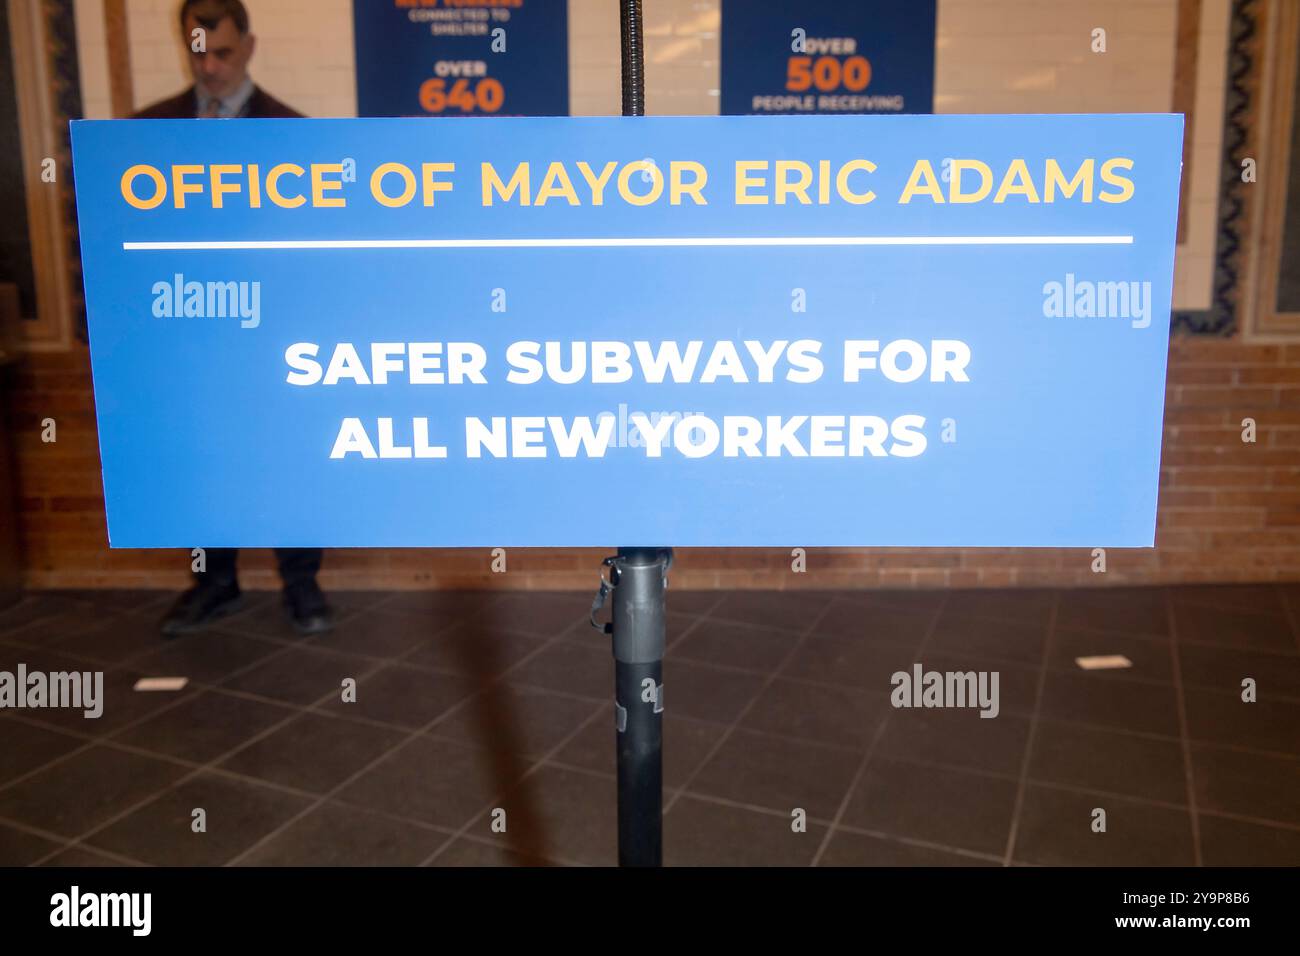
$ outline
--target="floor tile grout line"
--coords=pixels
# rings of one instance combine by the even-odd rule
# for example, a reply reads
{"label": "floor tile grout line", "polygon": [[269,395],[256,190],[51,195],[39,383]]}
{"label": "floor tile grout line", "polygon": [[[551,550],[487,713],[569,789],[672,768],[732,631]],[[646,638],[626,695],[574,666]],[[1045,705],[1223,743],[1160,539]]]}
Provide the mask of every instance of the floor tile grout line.
{"label": "floor tile grout line", "polygon": [[[757,623],[741,619],[715,615],[716,606],[711,612],[697,616],[708,623],[725,627],[742,628],[758,632],[765,636],[799,638],[804,635],[804,629],[797,627],[787,627]],[[781,593],[779,592],[753,592],[757,593]]]}
{"label": "floor tile grout line", "polygon": [[[117,852],[99,848],[93,848],[75,844],[66,848],[65,852],[75,849],[84,852],[107,857],[114,860],[121,866],[146,867],[151,867],[151,864]],[[31,867],[43,866],[43,863],[31,863]]]}
{"label": "floor tile grout line", "polygon": [[1291,823],[1223,810],[1198,809],[1196,815],[1199,818],[1207,817],[1220,818],[1246,823],[1258,826],[1300,834],[1300,822]]}
{"label": "floor tile grout line", "polygon": [[1098,797],[1123,801],[1130,803],[1182,813],[1191,812],[1186,804],[1136,794],[1093,787],[1086,787],[1068,783],[1035,777],[1031,774],[1025,778],[1025,783],[1043,789],[1049,789],[1076,796]]}
{"label": "floor tile grout line", "polygon": [[1195,790],[1195,773],[1189,736],[1186,696],[1181,679],[1181,658],[1179,650],[1177,616],[1175,612],[1173,598],[1166,592],[1165,610],[1172,640],[1171,649],[1175,693],[1188,806],[1189,810],[1194,866],[1200,867],[1204,866],[1199,816]]}
{"label": "floor tile grout line", "polygon": [[[528,639],[538,643],[539,647],[521,659],[509,665],[501,674],[502,675],[536,656],[544,649],[552,645],[566,642],[565,636],[577,624],[567,626],[563,631],[549,636],[532,632],[528,632],[513,628],[496,626],[495,630],[481,632],[489,639],[501,634]],[[416,642],[408,649],[387,659],[389,663],[418,668],[428,671],[462,677],[466,675],[443,670],[426,665],[412,664],[407,659],[424,648],[422,644]],[[426,636],[426,640],[434,640],[451,632],[453,628],[468,622],[468,615],[463,615],[450,624]],[[476,613],[487,613],[490,609],[485,607]],[[577,641],[566,641],[570,643],[582,643]]]}
{"label": "floor tile grout line", "polygon": [[[1229,604],[1215,604],[1181,595],[1179,590],[1185,585],[1171,584],[1166,586],[1175,608],[1210,610],[1241,615],[1248,619],[1258,619],[1286,617],[1285,599],[1279,596],[1279,608],[1263,609],[1256,607],[1246,607]],[[1266,589],[1276,586],[1277,582],[1257,582]]]}
{"label": "floor tile grout line", "polygon": [[664,803],[662,814],[667,817],[683,791],[687,790],[696,777],[721,749],[733,735],[745,717],[771,685],[775,682],[779,674],[789,661],[793,660],[808,638],[836,603],[833,598],[826,601],[819,613],[810,617],[804,631],[787,653],[772,671],[761,686],[757,688],[745,706],[739,711],[696,767],[683,783],[679,791]]}
{"label": "floor tile grout line", "polygon": [[[175,699],[113,730],[84,736],[79,732],[69,731],[56,727],[50,727],[35,719],[18,716],[13,718],[83,739],[83,745],[40,765],[13,779],[0,783],[0,794],[34,776],[84,753],[93,747],[111,742],[115,737],[163,715],[200,695],[210,688],[195,686],[192,693],[178,691]],[[277,655],[269,655],[254,663],[259,663]],[[152,756],[162,756],[154,752],[150,752]]]}
{"label": "floor tile grout line", "polygon": [[[405,732],[416,730],[426,736],[435,736],[455,742],[456,738],[448,737],[439,734],[432,728],[445,719],[449,719],[487,688],[499,684],[512,690],[522,691],[540,696],[548,696],[576,703],[594,704],[601,702],[598,698],[558,691],[543,685],[531,684],[506,679],[507,671],[498,674],[499,680],[485,680],[471,692],[451,705],[430,724],[401,724],[361,715],[341,715],[325,704],[332,702],[333,698],[326,698],[307,708],[307,712],[319,715],[332,716],[358,723]],[[519,660],[518,664],[526,663],[546,647],[542,647]],[[446,675],[439,671],[439,676],[455,676],[467,681],[472,679],[464,675]],[[373,677],[374,673],[365,676]]]}
{"label": "floor tile grout line", "polygon": [[[452,616],[446,624],[424,635],[424,641],[431,641],[445,636],[455,628],[470,622],[472,615],[490,613],[492,601],[480,608],[461,612]],[[389,655],[382,658],[386,665],[398,664],[438,673],[452,673],[435,667],[410,663],[407,659],[422,649],[424,645],[420,642],[414,642],[409,648],[394,655]],[[548,643],[556,638],[523,631],[513,628],[499,628],[493,635],[499,633],[531,639],[543,643]],[[419,618],[418,612],[411,612],[412,617]],[[389,612],[393,613],[408,613],[406,612]],[[465,676],[458,674],[454,676]]]}
{"label": "floor tile grout line", "polygon": [[[124,861],[129,865],[149,866],[150,864],[113,851],[87,848],[76,845],[69,839],[54,832],[27,824],[13,818],[0,816],[0,823],[10,828],[36,836],[48,841],[63,844],[52,854],[47,854],[22,866],[31,867],[39,866],[43,860],[47,860],[61,853],[74,848],[81,849],[111,857]],[[0,868],[14,865],[0,859]]]}
{"label": "floor tile grout line", "polygon": [[[365,719],[336,714],[332,711],[319,709],[324,701],[333,699],[333,691],[322,695],[306,705],[265,697],[225,686],[227,682],[292,653],[303,644],[286,639],[256,637],[260,641],[281,645],[279,650],[258,658],[223,675],[220,684],[196,681],[187,684],[188,693],[178,693],[177,699],[115,729],[94,735],[84,735],[19,716],[15,717],[54,732],[62,732],[83,740],[83,745],[0,784],[0,793],[33,776],[101,744],[110,744],[121,750],[135,751],[118,738],[123,734],[165,714],[205,692],[214,692],[268,703],[293,710],[296,716],[311,714],[338,717],[355,721]],[[368,678],[385,666],[386,658],[370,658],[360,655],[348,655],[359,662],[370,665],[368,670],[358,672],[357,680]],[[220,638],[224,632],[214,628],[211,632],[197,632],[180,638],[205,639]],[[170,755],[140,747],[140,755],[177,762]],[[225,759],[258,738],[243,741],[240,747],[222,755],[220,759]],[[133,672],[121,666],[103,667],[104,672]],[[395,727],[379,721],[364,721],[383,727]],[[146,653],[155,653],[159,648],[148,648]],[[171,788],[165,788],[154,795],[159,796]],[[546,639],[539,637],[539,643],[546,644]],[[346,652],[329,652],[342,655]],[[188,765],[190,761],[179,761]]]}
{"label": "floor tile grout line", "polygon": [[836,832],[870,837],[894,843],[985,861],[993,865],[1001,865],[1002,859],[1000,855],[901,835],[858,827],[840,822],[836,827]]}
{"label": "floor tile grout line", "polygon": [[[510,674],[544,654],[553,647],[577,642],[566,639],[564,635],[568,633],[568,629],[552,636],[524,635],[537,644],[535,648],[493,675],[488,676],[473,693],[458,701],[432,721],[420,726],[418,733],[429,736],[431,730],[444,720],[451,717],[487,689],[499,685],[517,689],[527,689],[579,702],[598,703],[601,699],[560,691],[540,685],[510,679]],[[403,666],[417,667],[429,673],[465,679],[473,675],[403,663]],[[411,727],[386,723],[377,719],[357,716],[351,719],[407,731]],[[402,653],[402,658],[418,650],[418,646]],[[318,701],[310,707],[314,711],[322,704]],[[398,663],[399,659],[393,659],[389,663]]]}
{"label": "floor tile grout line", "polygon": [[226,628],[219,624],[214,625],[201,631],[169,638],[163,638],[161,645],[156,641],[117,660],[107,660],[60,648],[60,644],[13,644],[7,645],[15,648],[51,653],[96,666],[105,672],[130,673],[140,673],[139,661],[151,654],[156,654],[176,646],[178,641],[189,639],[218,638],[229,635],[279,648],[283,650],[303,646],[303,639],[253,633]]}
{"label": "floor tile grout line", "polygon": [[[835,826],[836,831],[871,837],[894,843],[921,847],[964,856],[968,856],[1000,863],[1001,856],[905,835],[855,826],[841,822]],[[750,804],[719,796],[692,791],[681,793],[683,799],[743,810],[785,821],[789,819],[789,815],[783,810],[767,806]],[[811,824],[829,829],[833,823],[833,819],[809,815],[806,820]]]}
{"label": "floor tile grout line", "polygon": [[[198,637],[212,638],[230,635],[244,639],[268,643],[279,647],[283,650],[308,649],[337,654],[349,653],[319,646],[319,635],[276,634],[238,627],[239,619],[258,609],[251,607],[233,616],[220,619],[199,631],[168,638],[164,648],[177,641]],[[359,618],[364,612],[354,611],[335,617],[334,628],[342,627]],[[131,655],[122,661],[121,666],[125,669],[135,661],[160,650],[154,646]],[[367,655],[351,654],[356,657],[364,657]],[[139,669],[134,664],[130,669]]]}
{"label": "floor tile grout line", "polygon": [[[240,637],[274,643],[287,649],[298,648],[384,661],[384,657],[334,649],[322,643],[322,638],[327,639],[327,635],[307,635],[272,633],[239,626],[244,618],[250,617],[256,612],[277,606],[275,595],[282,591],[269,589],[264,591],[245,591],[241,593],[254,595],[252,602],[232,615],[218,619],[198,634],[214,634],[229,633]],[[402,592],[389,592],[371,602],[344,609],[334,607],[334,631],[376,610]],[[129,656],[121,662],[123,666],[136,658],[155,652],[158,648],[150,647]],[[280,614],[286,622],[290,619],[282,605]],[[181,638],[193,635],[180,635]]]}
{"label": "floor tile grout line", "polygon": [[[115,670],[134,671],[139,669],[133,662],[172,646],[174,641],[205,634],[209,636],[226,633],[245,638],[288,647],[301,645],[303,638],[262,633],[237,627],[241,619],[262,608],[265,600],[258,598],[255,602],[231,615],[219,619],[203,630],[164,639],[161,649],[156,642],[132,652],[117,660],[109,661],[91,657],[83,653],[61,649],[60,644],[22,644],[25,646],[97,664],[106,669],[110,667]],[[346,624],[361,614],[362,610],[354,610],[343,614],[336,620],[339,625]],[[141,630],[158,631],[158,621],[150,619],[147,623],[140,621]],[[79,631],[64,638],[95,634],[97,627],[87,631]],[[118,612],[124,617],[137,617],[134,612]],[[35,623],[23,626],[22,631]]]}
{"label": "floor tile grout line", "polygon": [[[887,730],[893,711],[892,706],[885,709],[868,745],[859,762],[839,803],[835,814],[826,830],[810,862],[809,867],[819,867],[842,821],[853,796],[865,775],[867,768]],[[913,653],[913,660],[919,662],[925,653],[927,645],[936,631],[950,597],[945,593],[940,599],[938,606],[931,611],[932,617]]]}
{"label": "floor tile grout line", "polygon": [[[56,852],[61,852],[70,848],[72,844],[69,838],[41,827],[37,827],[17,819],[5,816],[0,816],[0,823],[12,829],[29,834],[60,845]],[[1,859],[0,858],[0,867],[15,865]],[[37,864],[34,862],[23,865],[32,866]],[[47,858],[44,856],[37,859]]]}
{"label": "floor tile grout line", "polygon": [[1042,705],[1045,692],[1048,672],[1048,662],[1051,656],[1060,609],[1060,598],[1059,593],[1054,601],[1050,612],[1048,630],[1043,649],[1043,656],[1036,686],[1034,707],[1022,757],[1017,787],[1002,865],[1009,868],[1014,857],[1016,843],[1019,833],[1019,825],[1029,780],[1032,757],[1039,722],[1042,717]]}
{"label": "floor tile grout line", "polygon": [[[591,715],[527,769],[513,786],[516,789],[533,774],[546,766],[564,766],[558,761],[551,762],[558,753],[599,718],[603,701],[593,701],[597,706]],[[458,839],[469,835],[469,829],[486,813],[492,811],[492,804],[503,795],[498,793],[482,808],[468,818],[457,833],[456,837],[434,851],[420,866],[429,866]],[[695,615],[698,619],[673,643],[677,644],[707,620],[709,612],[721,604],[726,598],[725,593],[718,596],[704,613]],[[571,629],[567,629],[550,643],[560,643]],[[527,658],[508,668],[507,673],[526,662]],[[609,637],[601,632],[596,632],[603,637]],[[612,643],[609,648],[612,657]],[[611,779],[618,780],[616,774]],[[610,687],[612,697],[614,688]]]}
{"label": "floor tile grout line", "polygon": [[[1113,791],[1085,788],[1053,781],[1037,779],[1030,777],[1028,782],[1042,788],[1055,790],[1075,795],[1097,796],[1170,811],[1189,815],[1193,811],[1187,804],[1177,803]],[[1220,816],[1271,827],[1277,829],[1300,832],[1300,823],[1290,823],[1283,821],[1217,810],[1196,810],[1199,815]]]}
{"label": "floor tile grout line", "polygon": [[498,684],[504,683],[506,674],[542,653],[561,640],[558,635],[548,639],[540,639],[538,648],[499,674],[487,680],[472,693],[445,710],[436,717],[415,729],[408,731],[405,738],[343,780],[313,803],[263,836],[223,865],[235,866],[252,853],[285,831],[295,823],[325,803],[380,764],[407,747],[418,738],[425,738],[429,730]]}
{"label": "floor tile grout line", "polygon": [[[105,744],[113,749],[140,756],[151,757],[181,766],[188,770],[200,770],[206,773],[223,777],[233,781],[250,784],[257,788],[271,789],[294,797],[313,799],[319,796],[318,792],[267,778],[259,777],[227,768],[220,765],[209,765],[190,760],[162,756],[154,752],[134,747],[115,744]],[[222,755],[223,762],[243,747],[242,743],[240,748],[234,748]]]}
{"label": "floor tile grout line", "polygon": [[[394,728],[395,724],[384,723],[375,719],[336,713],[332,710],[321,709],[309,702],[304,704],[281,697],[270,697],[226,685],[190,680],[181,691],[158,692],[177,694],[177,699],[113,730],[90,734],[53,724],[44,723],[39,719],[13,713],[12,718],[47,731],[92,743],[112,745],[118,749],[135,750],[143,754],[168,760],[178,760],[163,752],[128,744],[117,738],[124,732],[132,730],[141,723],[147,723],[193,698],[207,693],[274,706],[278,708],[297,711],[299,715],[309,714],[335,718],[354,723],[362,723],[377,727]],[[282,657],[283,653],[273,653],[229,674],[234,676],[245,670],[262,666]],[[372,664],[372,670],[358,672],[367,679],[373,671],[379,669],[380,662],[362,661]],[[41,770],[62,759],[56,758],[35,768]],[[0,785],[0,791],[9,786],[7,782]]]}
{"label": "floor tile grout line", "polygon": [[[256,639],[263,643],[278,645],[278,650],[274,650],[222,674],[219,682],[215,683],[187,678],[185,688],[174,692],[179,696],[172,703],[152,711],[139,721],[130,722],[114,730],[95,735],[95,739],[105,740],[133,727],[138,723],[170,710],[192,695],[185,692],[198,692],[211,691],[233,696],[251,698],[301,710],[308,706],[274,697],[267,697],[225,685],[231,680],[238,678],[290,654],[304,645],[300,642]],[[225,632],[195,632],[172,640],[165,641],[163,649],[178,645],[175,640],[220,640]],[[110,671],[122,674],[138,674],[138,669],[127,669],[121,666],[106,666],[102,668],[107,675]],[[364,663],[371,662],[358,656],[350,656]],[[157,648],[151,648],[148,653],[156,652]],[[136,693],[156,693],[152,692],[136,691]]]}
{"label": "floor tile grout line", "polygon": [[[281,720],[267,727],[228,750],[205,762],[199,763],[192,769],[118,813],[77,836],[71,846],[81,846],[85,841],[143,808],[173,792],[206,771],[214,769],[223,761],[278,731],[303,715],[298,709],[290,709],[289,713]],[[180,705],[187,696],[143,718],[140,722],[156,717],[169,710]],[[93,745],[105,744],[107,740],[98,740]],[[130,729],[129,725],[120,729],[117,733]],[[51,854],[37,863],[44,862]],[[328,695],[336,693],[332,689]]]}
{"label": "floor tile grout line", "polygon": [[468,833],[471,827],[494,809],[496,803],[509,793],[517,791],[530,777],[546,765],[548,759],[559,752],[588,727],[600,718],[603,708],[599,704],[593,712],[559,742],[539,757],[533,763],[518,779],[503,790],[494,793],[484,806],[469,816],[457,831],[453,838],[429,855],[419,866],[423,867],[432,865],[434,861],[458,839]]}
{"label": "floor tile grout line", "polygon": [[725,602],[727,594],[723,593],[716,598],[705,611],[690,615],[695,618],[685,631],[666,645],[665,650],[665,660],[668,654],[683,644],[686,639],[693,634],[715,620],[711,616],[712,612]]}
{"label": "floor tile grout line", "polygon": [[[455,832],[449,826],[434,823],[414,817],[409,817],[374,807],[355,803],[334,797],[325,801],[323,805],[337,809],[342,809],[381,818],[391,822],[404,824],[419,829],[431,831],[449,837]],[[314,797],[320,794],[310,794]]]}
{"label": "floor tile grout line", "polygon": [[[447,847],[461,841],[470,842],[499,851],[516,852],[509,844],[476,834],[465,832],[447,842]],[[571,858],[554,855],[550,855],[546,857],[538,858],[543,865],[551,865],[575,868],[588,867],[592,865]],[[429,858],[425,863],[411,865],[415,868],[424,868],[432,865],[433,858]]]}

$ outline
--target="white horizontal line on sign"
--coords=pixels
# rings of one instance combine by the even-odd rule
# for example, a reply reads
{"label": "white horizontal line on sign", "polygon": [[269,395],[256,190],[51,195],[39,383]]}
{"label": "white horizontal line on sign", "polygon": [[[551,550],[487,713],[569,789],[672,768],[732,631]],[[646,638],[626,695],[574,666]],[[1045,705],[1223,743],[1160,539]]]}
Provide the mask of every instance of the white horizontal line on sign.
{"label": "white horizontal line on sign", "polygon": [[126,251],[274,249],[482,248],[590,247],[809,246],[918,246],[941,245],[1110,245],[1133,244],[1132,235],[1070,236],[927,236],[731,237],[533,238],[397,239],[315,240],[261,240],[157,241],[123,242],[122,247]]}

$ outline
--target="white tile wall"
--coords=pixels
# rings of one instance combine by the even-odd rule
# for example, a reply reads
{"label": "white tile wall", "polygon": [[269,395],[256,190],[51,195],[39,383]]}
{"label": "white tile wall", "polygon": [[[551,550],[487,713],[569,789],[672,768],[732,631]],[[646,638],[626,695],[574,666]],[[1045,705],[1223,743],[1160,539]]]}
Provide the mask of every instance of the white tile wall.
{"label": "white tile wall", "polygon": [[109,118],[111,114],[111,103],[108,77],[107,50],[102,0],[77,0],[74,6],[75,26],[78,43],[79,68],[84,116],[88,118]]}
{"label": "white tile wall", "polygon": [[[936,107],[939,112],[1016,112],[1161,111],[1170,108],[1176,0],[939,0],[936,63]],[[314,116],[355,115],[351,0],[246,0],[259,46],[252,65],[256,80],[282,99]],[[646,4],[647,106],[650,112],[714,113],[718,110],[720,0],[648,0]],[[571,111],[579,116],[619,111],[619,30],[614,0],[570,0],[570,59]],[[188,83],[179,32],[175,22],[176,0],[127,0],[137,107],[175,92]],[[88,108],[107,113],[103,55],[102,0],[76,0],[84,70],[94,80],[85,91]],[[1205,34],[1202,55],[1221,59],[1225,33],[1227,0],[1207,0],[1207,23],[1217,24],[1217,34]],[[1107,53],[1091,53],[1091,30],[1096,27],[1107,29]]]}
{"label": "white tile wall", "polygon": [[[1171,104],[1177,0],[938,0],[935,107],[939,113],[1169,111]],[[258,46],[251,68],[256,81],[282,100],[311,116],[352,116],[356,112],[351,0],[246,0]],[[720,0],[645,0],[647,111],[653,114],[715,114],[719,107]],[[1196,112],[1205,119],[1195,125],[1188,243],[1179,250],[1175,304],[1181,308],[1203,308],[1209,303],[1229,0],[1204,0]],[[614,0],[569,0],[571,112],[575,115],[608,115],[620,112],[618,6]],[[127,0],[136,106],[176,93],[189,82],[176,18],[177,0]],[[88,116],[109,116],[106,63],[103,49],[102,0],[76,0],[83,75],[83,98]],[[1107,52],[1091,52],[1092,29],[1106,29]]]}
{"label": "white tile wall", "polygon": [[1175,275],[1175,307],[1183,309],[1206,309],[1212,300],[1218,196],[1223,129],[1223,115],[1231,0],[1203,0],[1201,30],[1198,48],[1198,79],[1191,134],[1191,164],[1188,208],[1183,211],[1186,221],[1186,243],[1177,249]]}

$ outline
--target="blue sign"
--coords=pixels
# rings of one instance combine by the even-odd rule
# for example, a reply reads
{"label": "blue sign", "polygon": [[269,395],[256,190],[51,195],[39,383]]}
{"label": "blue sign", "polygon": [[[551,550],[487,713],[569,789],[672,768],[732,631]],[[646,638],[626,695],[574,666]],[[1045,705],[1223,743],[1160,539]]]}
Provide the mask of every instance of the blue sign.
{"label": "blue sign", "polygon": [[1154,536],[1182,135],[1179,115],[508,119],[441,124],[399,119],[73,122],[73,145],[93,371],[110,539],[114,547],[271,546],[1152,546]]}
{"label": "blue sign", "polygon": [[361,116],[549,116],[569,113],[567,0],[510,0],[506,2],[465,2],[461,0],[353,0],[353,12],[358,111]]}
{"label": "blue sign", "polygon": [[722,114],[929,113],[933,111],[936,14],[935,0],[722,0],[721,61],[721,110]]}

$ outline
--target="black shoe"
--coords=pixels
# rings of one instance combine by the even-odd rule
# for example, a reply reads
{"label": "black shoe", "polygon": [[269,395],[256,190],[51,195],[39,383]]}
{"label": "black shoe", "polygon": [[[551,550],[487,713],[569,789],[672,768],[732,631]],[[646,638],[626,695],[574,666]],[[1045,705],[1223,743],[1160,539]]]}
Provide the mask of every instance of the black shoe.
{"label": "black shoe", "polygon": [[179,597],[162,621],[161,630],[164,636],[169,638],[202,630],[213,622],[238,610],[243,604],[242,594],[236,582],[226,584],[203,583],[194,586]]}
{"label": "black shoe", "polygon": [[284,601],[291,617],[295,628],[300,634],[307,635],[320,633],[330,630],[333,626],[333,615],[320,588],[314,580],[284,588]]}

